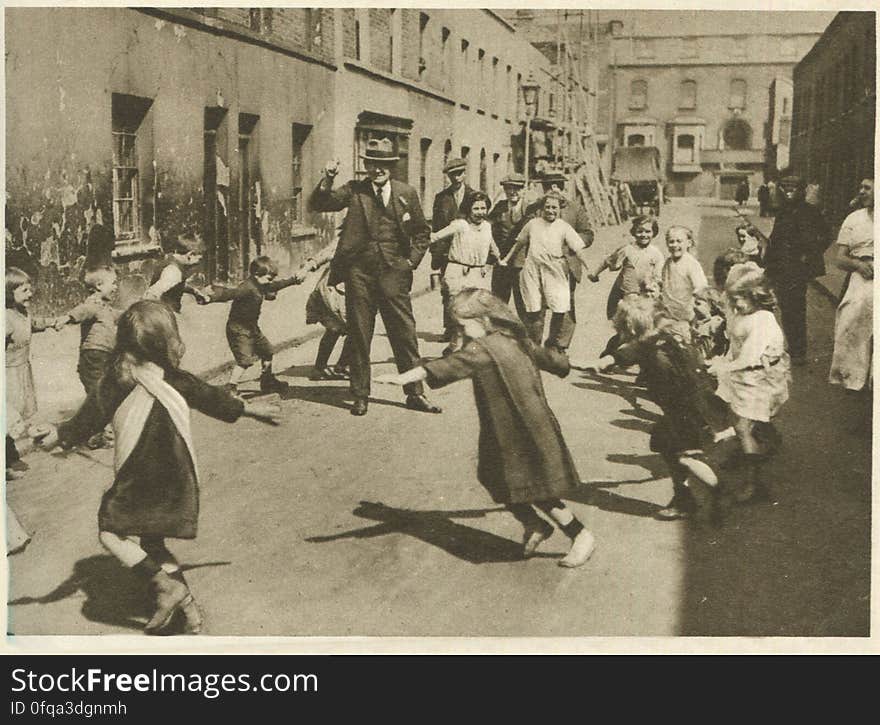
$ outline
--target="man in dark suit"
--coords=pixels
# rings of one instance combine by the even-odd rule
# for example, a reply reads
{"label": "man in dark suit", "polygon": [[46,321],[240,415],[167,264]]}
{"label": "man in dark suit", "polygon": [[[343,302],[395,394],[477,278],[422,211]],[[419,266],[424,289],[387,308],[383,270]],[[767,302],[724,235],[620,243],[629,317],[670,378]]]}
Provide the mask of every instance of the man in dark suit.
{"label": "man in dark suit", "polygon": [[779,185],[783,198],[782,206],[777,214],[764,257],[765,270],[774,285],[779,305],[783,328],[787,341],[792,365],[806,365],[807,342],[806,293],[808,281],[825,274],[823,254],[831,242],[827,224],[820,210],[804,200],[805,184],[799,177],[786,177],[780,181]]}
{"label": "man in dark suit", "polygon": [[[498,201],[491,210],[488,217],[492,225],[493,237],[503,258],[507,256],[519,233],[530,218],[526,213],[523,191],[525,184],[524,175],[513,173],[502,179],[501,185],[505,193],[505,198]],[[518,280],[521,264],[517,267],[517,260],[512,260],[507,266],[494,266],[492,273],[492,293],[507,303],[512,295],[517,313],[521,319],[525,319],[525,308],[519,291]]]}
{"label": "man in dark suit", "polygon": [[[351,414],[365,416],[370,392],[370,351],[377,311],[381,314],[399,371],[404,372],[418,365],[420,358],[410,295],[414,273],[429,245],[430,230],[424,217],[417,191],[408,185],[390,178],[391,169],[398,158],[389,139],[373,139],[368,142],[363,158],[369,179],[350,181],[338,189],[331,188],[339,166],[331,163],[324,169],[324,176],[311,196],[311,206],[315,211],[330,212],[348,209],[341,231],[337,249],[332,260],[328,282],[333,285],[345,282],[346,309],[351,345],[351,388],[354,399]],[[439,414],[441,410],[424,396],[421,381],[405,386],[407,408]]]}
{"label": "man in dark suit", "polygon": [[[431,229],[435,232],[442,230],[452,221],[462,215],[461,209],[466,199],[476,192],[464,182],[467,164],[464,159],[456,158],[448,161],[443,171],[450,180],[450,185],[435,195],[433,205]],[[431,269],[443,272],[446,268],[451,239],[447,239],[431,244]],[[451,342],[454,334],[452,321],[449,317],[449,305],[446,292],[441,286],[441,298],[443,306],[443,321],[446,340]]]}

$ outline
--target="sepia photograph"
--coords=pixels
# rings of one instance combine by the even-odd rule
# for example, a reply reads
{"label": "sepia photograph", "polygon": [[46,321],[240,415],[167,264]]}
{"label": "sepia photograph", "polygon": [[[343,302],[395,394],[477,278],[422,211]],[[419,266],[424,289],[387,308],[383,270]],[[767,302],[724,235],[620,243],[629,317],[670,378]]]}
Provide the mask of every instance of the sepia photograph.
{"label": "sepia photograph", "polygon": [[718,638],[718,650],[740,638],[851,639],[853,651],[871,648],[874,183],[876,118],[876,12],[866,9],[725,9],[667,2],[663,8],[515,6],[336,7],[4,6],[5,429],[6,648],[43,636],[137,643],[171,638],[184,648],[217,638],[358,638],[419,640],[427,650],[446,637],[556,642],[588,638]]}

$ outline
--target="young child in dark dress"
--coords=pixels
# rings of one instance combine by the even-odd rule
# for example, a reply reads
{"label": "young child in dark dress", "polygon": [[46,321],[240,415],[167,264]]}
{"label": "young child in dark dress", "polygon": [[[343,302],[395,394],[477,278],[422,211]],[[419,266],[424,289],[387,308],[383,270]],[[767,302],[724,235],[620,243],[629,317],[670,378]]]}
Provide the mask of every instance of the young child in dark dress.
{"label": "young child in dark dress", "polygon": [[612,354],[577,368],[595,371],[605,371],[616,365],[629,365],[636,361],[644,374],[649,396],[661,409],[663,416],[651,431],[650,450],[660,453],[670,468],[673,485],[673,499],[666,507],[656,513],[657,517],[666,520],[694,516],[700,520],[718,521],[717,489],[718,478],[703,454],[704,445],[712,441],[715,416],[710,401],[712,382],[701,373],[702,367],[695,349],[678,334],[663,317],[658,303],[650,298],[631,296],[621,301],[613,321],[621,343]]}
{"label": "young child in dark dress", "polygon": [[486,290],[466,289],[455,296],[450,311],[468,341],[462,349],[403,373],[378,376],[377,381],[400,385],[424,379],[433,388],[472,377],[480,425],[478,477],[496,503],[503,503],[524,527],[524,557],[531,557],[543,541],[552,535],[553,527],[538,515],[535,508],[547,515],[572,541],[570,552],[558,563],[564,567],[578,567],[587,562],[594,548],[594,537],[560,499],[578,489],[580,480],[558,423],[545,398],[539,368],[564,378],[569,369],[567,357],[557,351],[534,344],[527,337],[525,328],[506,304]]}
{"label": "young child in dark dress", "polygon": [[112,364],[74,417],[54,429],[51,425],[37,443],[48,450],[60,442],[67,447],[85,441],[112,420],[115,431],[114,483],[103,496],[98,516],[99,541],[119,561],[150,582],[155,594],[156,611],[144,629],[147,634],[167,634],[178,614],[183,614],[186,632],[195,633],[201,629],[201,617],[179,567],[164,543],[165,537],[191,539],[196,537],[199,502],[198,478],[190,428],[190,405],[206,415],[231,423],[243,415],[275,423],[279,408],[268,403],[244,402],[178,368],[184,350],[173,311],[160,301],[140,301],[131,306],[120,318]]}
{"label": "young child in dark dress", "polygon": [[247,279],[235,288],[214,288],[211,292],[203,291],[207,303],[232,301],[226,327],[226,337],[236,363],[226,387],[229,392],[235,393],[243,374],[257,362],[261,362],[260,388],[262,392],[285,392],[289,385],[275,377],[272,368],[273,352],[270,343],[259,327],[259,319],[263,300],[274,300],[279,290],[302,283],[304,276],[301,272],[290,277],[276,280],[278,272],[277,264],[270,257],[260,256],[251,262]]}

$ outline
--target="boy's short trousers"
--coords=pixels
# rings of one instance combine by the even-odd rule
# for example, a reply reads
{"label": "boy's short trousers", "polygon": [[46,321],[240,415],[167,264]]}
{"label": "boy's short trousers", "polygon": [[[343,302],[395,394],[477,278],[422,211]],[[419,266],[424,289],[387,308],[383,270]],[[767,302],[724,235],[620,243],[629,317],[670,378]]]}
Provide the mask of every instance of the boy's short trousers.
{"label": "boy's short trousers", "polygon": [[87,394],[90,394],[97,386],[103,376],[112,357],[112,353],[106,350],[90,349],[80,349],[79,359],[77,368],[77,372]]}
{"label": "boy's short trousers", "polygon": [[226,332],[227,340],[237,365],[241,367],[249,367],[259,361],[270,360],[273,356],[271,345],[258,327],[250,328],[234,325],[227,325]]}
{"label": "boy's short trousers", "polygon": [[680,421],[676,424],[665,415],[655,424],[651,430],[649,447],[651,451],[671,456],[675,455],[687,450],[702,450],[707,440],[711,440],[707,430],[694,421]]}

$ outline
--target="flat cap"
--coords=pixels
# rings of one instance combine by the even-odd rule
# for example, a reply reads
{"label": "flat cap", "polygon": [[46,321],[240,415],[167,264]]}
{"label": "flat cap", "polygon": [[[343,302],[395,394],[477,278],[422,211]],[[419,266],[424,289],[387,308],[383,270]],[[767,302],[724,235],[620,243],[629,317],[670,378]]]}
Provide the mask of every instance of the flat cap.
{"label": "flat cap", "polygon": [[467,163],[464,159],[460,158],[454,158],[449,160],[443,170],[444,174],[448,174],[454,171],[466,169]]}

